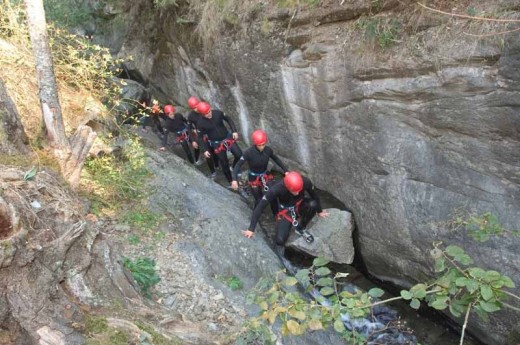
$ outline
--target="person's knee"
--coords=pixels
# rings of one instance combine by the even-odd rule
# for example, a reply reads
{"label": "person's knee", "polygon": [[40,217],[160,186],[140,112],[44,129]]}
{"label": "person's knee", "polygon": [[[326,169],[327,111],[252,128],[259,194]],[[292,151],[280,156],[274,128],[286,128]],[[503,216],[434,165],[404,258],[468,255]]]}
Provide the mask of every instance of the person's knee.
{"label": "person's knee", "polygon": [[275,244],[281,246],[283,246],[285,243],[285,239],[280,236],[276,236],[275,239]]}
{"label": "person's knee", "polygon": [[312,199],[309,203],[309,207],[312,211],[316,212],[318,209],[318,202],[316,200]]}

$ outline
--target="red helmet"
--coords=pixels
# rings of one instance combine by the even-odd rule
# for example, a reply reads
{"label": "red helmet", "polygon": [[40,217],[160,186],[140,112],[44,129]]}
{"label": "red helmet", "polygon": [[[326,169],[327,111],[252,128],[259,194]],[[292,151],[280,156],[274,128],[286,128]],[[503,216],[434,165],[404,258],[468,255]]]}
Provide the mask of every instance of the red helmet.
{"label": "red helmet", "polygon": [[192,96],[190,98],[189,96],[188,102],[187,100],[188,105],[191,109],[195,109],[200,102],[196,97]]}
{"label": "red helmet", "polygon": [[283,180],[283,182],[285,186],[290,192],[295,193],[299,193],[303,188],[303,179],[300,173],[293,171],[292,172],[288,172],[285,176]]}
{"label": "red helmet", "polygon": [[267,140],[267,134],[262,130],[255,130],[252,134],[252,140],[255,146],[256,145],[262,145],[266,144]]}
{"label": "red helmet", "polygon": [[201,102],[197,105],[196,110],[196,111],[203,115],[208,115],[211,110],[211,108],[209,104],[205,102]]}
{"label": "red helmet", "polygon": [[165,105],[164,108],[164,113],[166,114],[173,113],[175,112],[175,108],[171,105]]}

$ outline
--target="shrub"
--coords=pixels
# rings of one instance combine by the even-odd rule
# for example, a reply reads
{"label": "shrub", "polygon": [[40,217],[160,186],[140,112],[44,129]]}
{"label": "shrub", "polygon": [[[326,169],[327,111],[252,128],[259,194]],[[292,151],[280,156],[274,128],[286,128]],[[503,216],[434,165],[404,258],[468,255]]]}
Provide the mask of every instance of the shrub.
{"label": "shrub", "polygon": [[150,289],[160,281],[160,278],[157,273],[155,268],[156,264],[154,260],[150,258],[146,257],[141,257],[136,259],[135,261],[125,257],[123,260],[123,266],[131,272],[133,277],[141,289],[141,291],[145,297],[150,298],[151,296]]}

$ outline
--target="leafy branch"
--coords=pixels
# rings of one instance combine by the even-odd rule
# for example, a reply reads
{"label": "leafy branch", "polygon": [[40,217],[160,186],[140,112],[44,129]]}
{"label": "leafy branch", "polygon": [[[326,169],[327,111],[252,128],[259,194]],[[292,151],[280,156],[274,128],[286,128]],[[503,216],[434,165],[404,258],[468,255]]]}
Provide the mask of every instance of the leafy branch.
{"label": "leafy branch", "polygon": [[[444,248],[442,242],[434,243],[434,249],[430,252],[435,260],[435,271],[439,276],[429,284],[416,284],[408,290],[402,290],[398,296],[382,300],[376,300],[384,295],[384,291],[378,288],[371,289],[367,292],[357,290],[345,289],[343,279],[348,275],[344,273],[334,273],[326,266],[329,262],[322,258],[316,258],[308,269],[299,270],[294,277],[280,274],[271,285],[257,290],[252,301],[262,309],[259,317],[254,321],[258,324],[263,323],[273,325],[278,318],[282,323],[282,335],[300,335],[309,330],[321,330],[332,326],[336,332],[358,344],[364,344],[368,339],[347,330],[343,321],[345,314],[350,318],[361,318],[371,314],[373,307],[400,299],[407,300],[412,308],[419,309],[422,301],[436,310],[447,310],[457,318],[465,314],[460,343],[462,345],[469,316],[472,310],[484,320],[488,320],[488,314],[499,311],[504,307],[519,311],[520,309],[503,301],[510,297],[520,300],[517,296],[503,289],[516,287],[512,280],[498,272],[477,267],[467,267],[474,262],[460,247],[452,245]],[[296,287],[297,283],[304,288],[304,294],[300,293]],[[309,301],[308,294],[313,297]]]}

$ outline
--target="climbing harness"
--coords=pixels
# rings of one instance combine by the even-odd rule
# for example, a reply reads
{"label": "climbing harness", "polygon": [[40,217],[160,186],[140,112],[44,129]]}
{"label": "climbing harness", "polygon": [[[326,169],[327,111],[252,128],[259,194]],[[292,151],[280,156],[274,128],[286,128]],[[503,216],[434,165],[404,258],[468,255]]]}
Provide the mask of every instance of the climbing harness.
{"label": "climbing harness", "polygon": [[255,173],[250,171],[249,174],[253,176],[257,176],[255,180],[249,181],[250,186],[253,187],[263,187],[263,189],[266,193],[269,189],[269,186],[267,185],[267,181],[274,180],[274,176],[265,172],[261,173]]}
{"label": "climbing harness", "polygon": [[235,139],[227,138],[221,141],[213,141],[209,140],[211,146],[214,147],[214,145],[218,145],[218,147],[214,150],[216,154],[220,153],[221,152],[225,152],[229,151],[231,147],[236,141]]}
{"label": "climbing harness", "polygon": [[183,130],[176,132],[177,136],[176,138],[176,142],[180,143],[184,141],[188,142],[189,141],[189,137],[188,130],[189,129],[185,128]]}
{"label": "climbing harness", "polygon": [[297,201],[295,205],[291,206],[285,206],[281,204],[280,203],[281,212],[280,210],[276,216],[277,221],[282,220],[280,219],[284,218],[288,221],[295,227],[296,227],[300,224],[297,220],[297,216],[299,209],[299,207],[303,199],[301,199]]}

